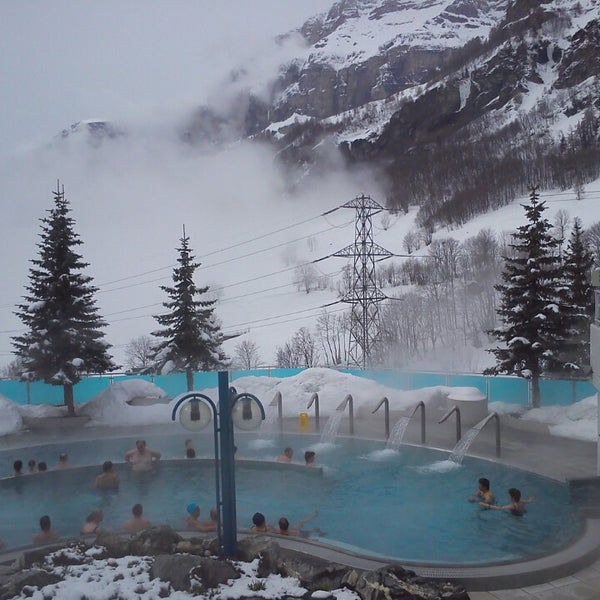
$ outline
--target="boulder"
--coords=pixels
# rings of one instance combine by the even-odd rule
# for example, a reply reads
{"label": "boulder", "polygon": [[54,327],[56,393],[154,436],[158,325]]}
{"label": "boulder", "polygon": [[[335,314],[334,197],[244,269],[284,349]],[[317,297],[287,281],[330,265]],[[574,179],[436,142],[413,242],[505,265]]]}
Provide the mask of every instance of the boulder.
{"label": "boulder", "polygon": [[151,567],[150,574],[151,579],[158,578],[163,581],[171,583],[172,588],[178,591],[190,591],[190,571],[199,564],[201,557],[192,555],[158,555],[155,559]]}
{"label": "boulder", "polygon": [[62,580],[60,576],[38,569],[27,569],[7,576],[2,578],[0,585],[0,600],[7,600],[23,593],[26,595],[31,596],[25,588],[31,588],[35,587],[39,588],[56,583]]}
{"label": "boulder", "polygon": [[271,537],[262,535],[252,535],[238,541],[237,546],[237,558],[243,561],[250,562],[258,557],[260,559],[257,573],[258,577],[264,577],[271,573],[276,572],[278,566],[281,548]]}
{"label": "boulder", "polygon": [[282,575],[297,578],[303,587],[306,587],[310,591],[323,590],[330,591],[340,588],[345,577],[348,571],[348,567],[341,565],[316,557],[291,551],[282,550],[278,570]]}
{"label": "boulder", "polygon": [[96,538],[95,545],[104,547],[106,550],[106,556],[102,556],[102,558],[110,557],[113,558],[120,558],[129,554],[129,544],[130,540],[128,535],[120,534],[107,531],[101,531]]}
{"label": "boulder", "polygon": [[166,526],[158,526],[139,532],[129,541],[128,550],[130,554],[144,556],[154,556],[164,554],[172,553],[177,544],[184,539],[170,527]]}
{"label": "boulder", "polygon": [[360,595],[363,600],[388,600],[392,598],[396,600],[469,600],[469,596],[463,587],[451,583],[423,578],[418,576],[413,572],[398,566],[389,566],[360,575],[356,579],[356,584],[353,589]]}
{"label": "boulder", "polygon": [[237,579],[241,576],[230,561],[224,559],[220,560],[214,558],[202,557],[198,565],[193,568],[190,574],[190,578],[195,592],[204,593],[211,589],[232,579]]}

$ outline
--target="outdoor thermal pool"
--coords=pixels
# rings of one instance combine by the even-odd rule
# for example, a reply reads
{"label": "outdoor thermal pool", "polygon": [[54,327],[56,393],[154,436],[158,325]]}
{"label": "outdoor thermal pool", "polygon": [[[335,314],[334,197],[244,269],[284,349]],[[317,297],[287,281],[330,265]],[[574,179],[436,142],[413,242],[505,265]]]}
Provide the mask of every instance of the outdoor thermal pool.
{"label": "outdoor thermal pool", "polygon": [[[250,528],[253,512],[263,512],[272,526],[284,515],[293,523],[318,510],[318,515],[305,526],[313,539],[364,554],[415,563],[456,565],[493,563],[518,560],[556,552],[574,540],[583,530],[583,520],[570,502],[566,484],[489,461],[466,457],[460,466],[445,460],[449,453],[405,445],[398,451],[385,449],[382,442],[351,438],[337,438],[335,444],[321,444],[315,436],[289,434],[261,440],[256,434],[235,434],[240,459],[236,463],[237,513],[238,529]],[[63,536],[76,536],[88,513],[97,506],[104,510],[104,528],[117,529],[130,515],[132,504],[143,503],[145,516],[153,523],[183,528],[186,504],[197,501],[205,519],[215,502],[213,435],[203,432],[192,437],[199,459],[183,459],[184,440],[192,435],[146,436],[148,447],[163,453],[155,473],[132,473],[123,463],[123,453],[134,447],[135,437],[51,444],[0,452],[0,472],[11,474],[13,459],[46,461],[52,470],[61,451],[68,453],[72,469],[0,479],[0,496],[3,508],[0,524],[0,535],[8,549],[29,544],[42,514],[50,514],[54,529]],[[536,496],[523,518],[501,511],[485,510],[466,500],[476,491],[478,478],[482,476],[489,478],[498,503],[506,504],[508,487],[520,488],[524,497]],[[92,484],[104,459],[114,461],[121,480],[119,491],[97,491]],[[295,465],[273,462],[285,446],[293,446]],[[318,469],[303,466],[304,449],[316,450]]]}

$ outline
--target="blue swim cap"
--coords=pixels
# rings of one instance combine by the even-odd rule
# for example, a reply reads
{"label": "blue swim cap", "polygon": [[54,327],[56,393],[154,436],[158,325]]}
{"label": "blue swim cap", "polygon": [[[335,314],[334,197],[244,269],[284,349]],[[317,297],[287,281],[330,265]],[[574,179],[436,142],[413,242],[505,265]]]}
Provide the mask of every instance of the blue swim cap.
{"label": "blue swim cap", "polygon": [[198,508],[198,504],[197,504],[193,502],[188,504],[186,509],[189,514],[191,514]]}

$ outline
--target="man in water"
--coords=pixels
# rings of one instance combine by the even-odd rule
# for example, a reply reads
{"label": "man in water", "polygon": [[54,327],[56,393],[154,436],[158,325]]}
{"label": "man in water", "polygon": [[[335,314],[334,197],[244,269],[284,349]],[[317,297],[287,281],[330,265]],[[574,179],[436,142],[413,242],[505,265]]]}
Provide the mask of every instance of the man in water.
{"label": "man in water", "polygon": [[113,465],[112,461],[105,461],[103,464],[103,472],[95,478],[95,487],[102,489],[114,489],[118,488],[119,484],[119,478],[113,469]]}
{"label": "man in water", "polygon": [[139,503],[132,506],[132,513],[133,517],[124,523],[123,526],[124,529],[130,532],[137,532],[146,529],[152,526],[149,520],[143,517],[143,506]]}
{"label": "man in water", "polygon": [[490,489],[490,483],[488,479],[483,477],[478,480],[478,491],[472,496],[468,498],[468,501],[473,502],[479,502],[482,506],[486,504],[494,504],[495,501],[494,496]]}
{"label": "man in water", "polygon": [[49,543],[55,541],[59,539],[59,535],[51,530],[51,518],[47,515],[45,515],[40,518],[39,522],[41,532],[33,536],[33,543],[44,544]]}
{"label": "man in water", "polygon": [[56,464],[55,469],[60,470],[69,469],[68,456],[66,453],[60,453],[58,463]]}
{"label": "man in water", "polygon": [[159,460],[162,455],[158,452],[147,448],[145,440],[137,440],[135,449],[128,451],[125,455],[125,461],[131,464],[133,471],[140,472],[152,470],[153,464]]}

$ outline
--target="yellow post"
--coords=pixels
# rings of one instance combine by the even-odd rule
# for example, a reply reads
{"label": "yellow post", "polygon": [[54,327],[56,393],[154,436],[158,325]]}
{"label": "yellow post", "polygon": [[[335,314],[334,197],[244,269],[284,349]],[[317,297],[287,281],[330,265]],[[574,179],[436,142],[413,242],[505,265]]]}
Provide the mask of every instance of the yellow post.
{"label": "yellow post", "polygon": [[299,414],[298,427],[298,431],[301,432],[309,432],[310,430],[310,422],[308,413],[304,412],[303,412]]}

